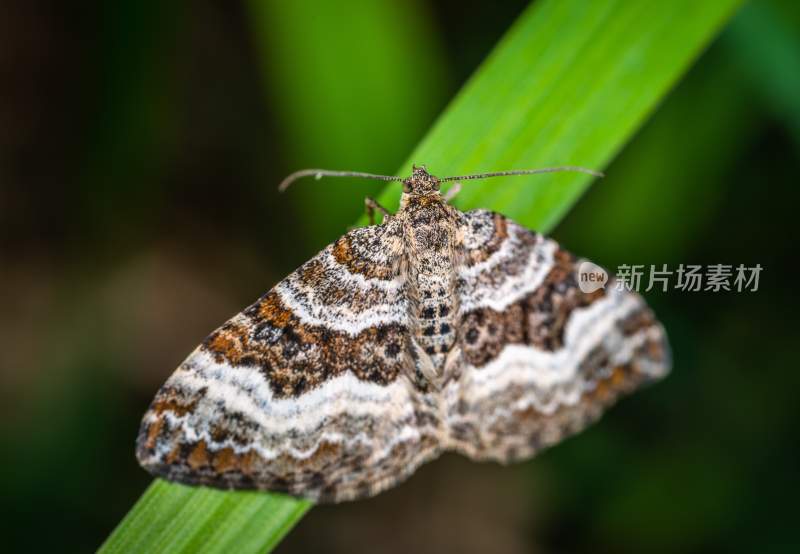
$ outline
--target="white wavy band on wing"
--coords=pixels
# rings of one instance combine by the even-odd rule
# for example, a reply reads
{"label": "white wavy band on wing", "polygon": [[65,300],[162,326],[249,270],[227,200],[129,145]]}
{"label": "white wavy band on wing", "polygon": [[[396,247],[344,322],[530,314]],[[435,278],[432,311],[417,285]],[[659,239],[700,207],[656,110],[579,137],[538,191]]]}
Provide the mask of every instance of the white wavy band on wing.
{"label": "white wavy band on wing", "polygon": [[260,368],[249,366],[233,366],[217,363],[209,354],[197,349],[168,380],[167,385],[179,387],[189,393],[206,388],[202,401],[213,405],[218,402],[228,411],[241,413],[263,428],[266,433],[284,433],[291,430],[303,431],[316,429],[328,418],[345,413],[355,417],[366,415],[400,420],[413,414],[414,403],[409,395],[408,385],[401,379],[384,386],[360,380],[348,371],[326,381],[315,388],[297,397],[276,398]]}
{"label": "white wavy band on wing", "polygon": [[[239,455],[254,451],[267,462],[282,456],[287,455],[299,460],[308,458],[318,451],[320,445],[324,443],[343,445],[346,450],[360,445],[374,449],[367,463],[379,461],[387,457],[395,446],[405,442],[414,443],[419,442],[423,434],[438,438],[439,432],[433,429],[421,429],[415,426],[406,424],[401,427],[390,437],[374,437],[362,433],[350,436],[331,430],[324,431],[313,445],[305,449],[299,449],[292,446],[290,437],[288,435],[280,448],[271,448],[256,440],[247,444],[239,444],[231,439],[216,442],[207,429],[199,429],[193,425],[191,415],[177,416],[169,411],[162,414],[171,429],[180,429],[185,443],[196,443],[204,440],[207,449],[213,452],[228,448]],[[157,444],[154,456],[157,460],[168,456],[174,445],[167,442]],[[383,447],[374,448],[379,445]]]}
{"label": "white wavy band on wing", "polygon": [[527,249],[525,262],[518,262],[525,267],[519,275],[503,276],[502,282],[493,286],[488,286],[480,281],[481,277],[491,273],[499,265],[521,255],[519,231],[515,231],[502,245],[500,249],[483,262],[464,269],[459,273],[465,282],[464,290],[469,292],[461,295],[461,312],[466,313],[473,310],[487,307],[497,311],[502,311],[540,286],[554,265],[554,255],[558,245],[554,242],[538,236],[534,247]]}
{"label": "white wavy band on wing", "polygon": [[322,326],[354,336],[371,327],[394,323],[404,324],[407,320],[407,303],[402,293],[403,281],[400,277],[387,281],[376,279],[367,279],[360,275],[351,273],[334,261],[330,261],[331,265],[325,265],[328,272],[332,267],[337,267],[335,278],[328,276],[340,288],[362,294],[375,293],[381,300],[376,304],[354,310],[350,309],[350,302],[343,301],[337,305],[316,297],[316,292],[304,286],[295,274],[279,283],[274,289],[284,305],[289,309],[306,325]]}
{"label": "white wavy band on wing", "polygon": [[544,390],[549,389],[574,379],[578,366],[598,344],[605,343],[608,352],[618,352],[624,337],[615,327],[618,321],[644,304],[640,298],[631,294],[608,291],[608,295],[585,308],[573,311],[565,330],[563,347],[555,352],[544,351],[531,346],[514,344],[507,345],[496,358],[481,368],[469,368],[469,383],[465,385],[464,399],[469,402],[477,402],[513,384],[529,384]]}
{"label": "white wavy band on wing", "polygon": [[[332,252],[332,248],[328,247],[319,254],[317,258],[325,268],[326,275],[327,279],[340,283],[348,287],[356,288],[361,290],[376,289],[381,291],[389,295],[395,295],[404,284],[399,278],[387,279],[368,278],[361,274],[351,272],[343,265],[338,262]],[[297,278],[301,273],[299,270],[289,275],[287,279],[291,280]],[[382,260],[381,263],[389,263],[388,260]]]}

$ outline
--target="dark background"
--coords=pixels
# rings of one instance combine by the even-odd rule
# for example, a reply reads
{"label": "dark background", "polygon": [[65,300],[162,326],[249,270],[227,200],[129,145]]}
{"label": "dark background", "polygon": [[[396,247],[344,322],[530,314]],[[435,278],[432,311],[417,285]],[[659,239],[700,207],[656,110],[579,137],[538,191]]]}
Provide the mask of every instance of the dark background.
{"label": "dark background", "polygon": [[[151,481],[135,462],[132,447],[140,418],[159,385],[206,334],[343,231],[361,214],[363,195],[377,192],[373,183],[321,187],[309,182],[280,197],[274,187],[284,175],[301,166],[326,166],[392,173],[526,3],[397,2],[362,10],[365,27],[356,39],[330,23],[336,16],[309,2],[203,2],[3,2],[0,35],[0,479],[4,551],[85,551],[97,548]],[[422,468],[408,483],[370,501],[312,509],[278,548],[284,552],[323,549],[333,551],[653,552],[796,552],[800,547],[797,530],[799,386],[798,363],[796,237],[800,152],[800,12],[793,2],[756,2],[740,12],[587,195],[553,233],[567,248],[614,269],[619,263],[763,265],[758,292],[647,294],[671,336],[676,366],[669,379],[622,402],[595,427],[528,463],[505,468],[448,457]]]}

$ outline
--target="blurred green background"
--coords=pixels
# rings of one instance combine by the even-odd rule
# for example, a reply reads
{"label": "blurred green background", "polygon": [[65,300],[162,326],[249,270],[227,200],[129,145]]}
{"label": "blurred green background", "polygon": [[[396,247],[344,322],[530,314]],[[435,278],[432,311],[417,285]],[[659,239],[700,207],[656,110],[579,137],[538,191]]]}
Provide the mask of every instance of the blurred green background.
{"label": "blurred green background", "polygon": [[[97,548],[151,481],[134,461],[133,444],[140,418],[158,386],[206,334],[340,234],[363,212],[363,196],[379,190],[371,182],[309,182],[282,196],[274,188],[284,174],[305,165],[392,173],[527,3],[515,0],[498,5],[449,1],[354,2],[345,19],[334,3],[298,2],[143,2],[19,2],[6,6],[0,24],[0,403],[3,551],[85,551]],[[762,264],[759,292],[647,294],[671,335],[676,367],[669,379],[624,401],[590,430],[526,464],[503,468],[448,456],[423,468],[405,485],[369,501],[312,510],[286,538],[277,551],[498,552],[798,552],[799,424],[795,252],[800,158],[800,8],[789,1],[756,1],[741,10],[593,187],[552,234],[570,250],[612,268],[622,264]]]}

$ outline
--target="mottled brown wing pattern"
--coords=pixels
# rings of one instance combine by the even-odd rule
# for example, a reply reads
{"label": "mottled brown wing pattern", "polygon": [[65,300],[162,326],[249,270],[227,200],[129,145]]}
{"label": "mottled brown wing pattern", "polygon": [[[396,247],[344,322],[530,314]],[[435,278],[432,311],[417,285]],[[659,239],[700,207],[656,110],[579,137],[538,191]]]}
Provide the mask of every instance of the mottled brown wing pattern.
{"label": "mottled brown wing pattern", "polygon": [[464,214],[466,261],[460,280],[461,310],[460,334],[464,366],[460,381],[448,394],[449,447],[476,459],[491,459],[503,462],[524,459],[578,431],[597,418],[617,397],[666,374],[669,369],[669,349],[663,329],[639,295],[618,289],[612,280],[605,288],[587,294],[578,287],[578,260],[551,240],[530,231],[499,214],[478,209]]}
{"label": "mottled brown wing pattern", "polygon": [[608,283],[607,288],[585,293],[580,284],[580,261],[553,241],[528,230],[501,215],[484,210],[461,213],[439,194],[439,180],[420,167],[404,183],[399,211],[378,225],[352,230],[286,278],[263,297],[215,331],[185,360],[159,391],[142,423],[136,447],[139,462],[152,473],[179,482],[225,488],[282,491],[320,501],[340,501],[372,496],[409,476],[419,465],[448,449],[474,458],[506,462],[526,458],[587,426],[621,395],[668,373],[670,362],[666,334],[640,296]]}
{"label": "mottled brown wing pattern", "polygon": [[287,492],[322,501],[335,501],[370,496],[411,474],[419,464],[438,454],[442,422],[437,407],[400,377],[407,366],[408,328],[403,280],[398,273],[400,248],[398,226],[389,224],[352,230],[298,269],[265,295],[213,333],[188,357],[160,390],[144,418],[136,447],[140,463],[154,474],[182,482],[224,488],[248,488]]}

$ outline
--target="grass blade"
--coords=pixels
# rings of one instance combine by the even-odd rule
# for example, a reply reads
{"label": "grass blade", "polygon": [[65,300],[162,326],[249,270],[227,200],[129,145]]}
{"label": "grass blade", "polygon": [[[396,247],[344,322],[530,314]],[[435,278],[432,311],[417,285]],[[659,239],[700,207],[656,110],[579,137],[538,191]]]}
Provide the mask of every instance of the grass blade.
{"label": "grass blade", "polygon": [[[536,2],[521,16],[410,157],[403,171],[408,172],[412,162],[427,164],[429,170],[438,175],[557,165],[580,165],[601,170],[633,135],[667,92],[721,28],[741,2],[737,0],[652,2],[586,2],[572,0]],[[467,183],[455,203],[461,208],[491,207],[541,231],[550,231],[590,183],[591,177],[578,174],[556,174],[524,178],[516,177]],[[380,199],[387,207],[395,206],[400,191],[390,186]]]}
{"label": "grass blade", "polygon": [[108,553],[125,552],[262,552],[273,548],[309,508],[311,503],[280,495],[251,492],[230,492],[184,486],[160,480],[155,480],[134,507],[110,536],[99,551]]}

